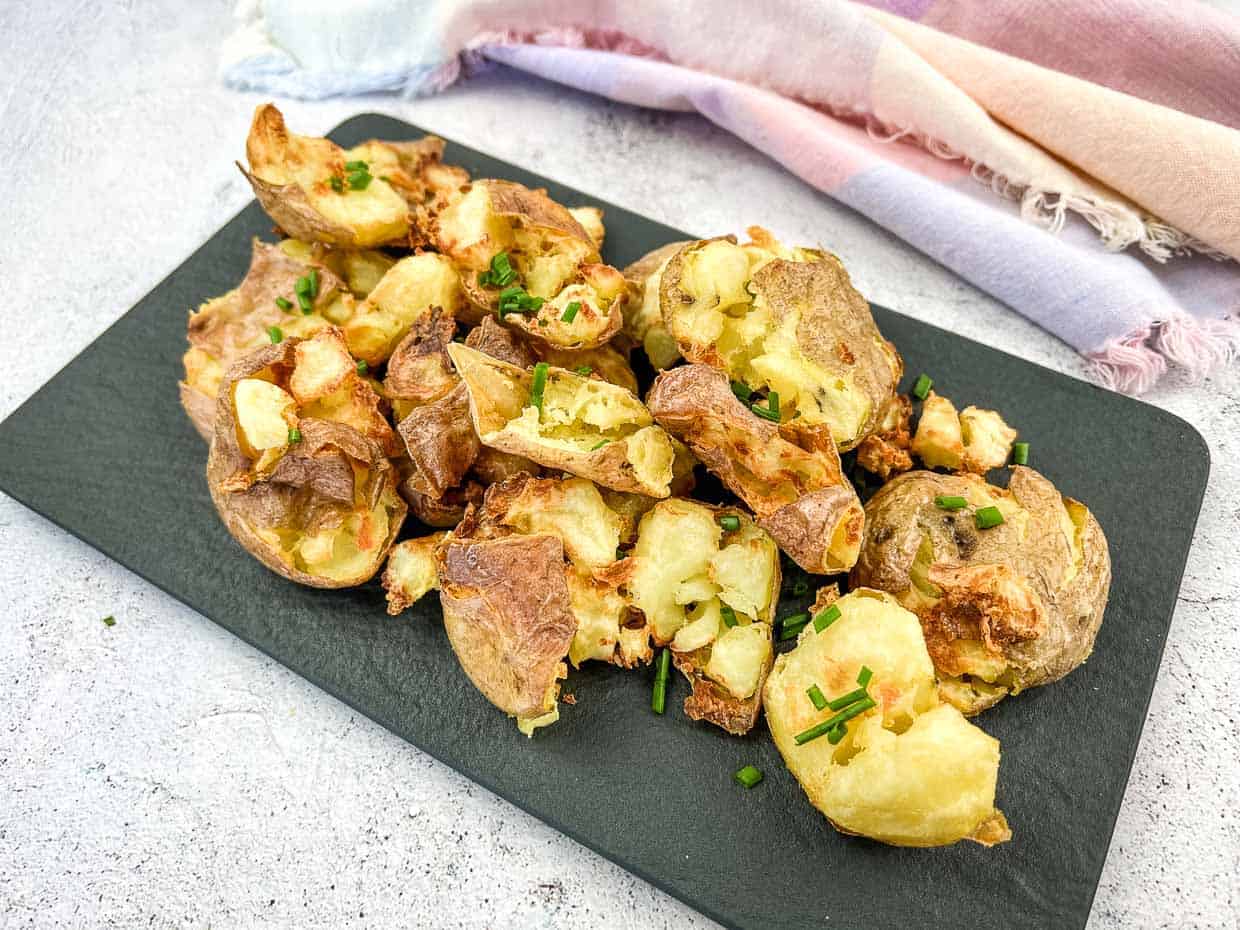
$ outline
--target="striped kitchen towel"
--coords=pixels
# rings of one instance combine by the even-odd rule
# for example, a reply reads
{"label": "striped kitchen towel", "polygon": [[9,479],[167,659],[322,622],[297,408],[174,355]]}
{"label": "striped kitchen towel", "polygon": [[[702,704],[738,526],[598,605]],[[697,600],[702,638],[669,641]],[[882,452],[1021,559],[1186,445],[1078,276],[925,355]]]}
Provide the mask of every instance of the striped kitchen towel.
{"label": "striped kitchen towel", "polygon": [[718,0],[359,0],[242,0],[238,31],[225,43],[222,74],[230,86],[307,98],[385,90],[410,94],[437,92],[486,62],[497,62],[612,99],[653,108],[697,112],[768,154],[811,185],[864,214],[1070,344],[1087,357],[1099,382],[1135,394],[1149,389],[1172,364],[1199,378],[1232,359],[1240,343],[1240,24],[1240,20],[1187,0],[1110,0],[1105,4],[1060,0],[882,0],[772,0],[743,4]]}

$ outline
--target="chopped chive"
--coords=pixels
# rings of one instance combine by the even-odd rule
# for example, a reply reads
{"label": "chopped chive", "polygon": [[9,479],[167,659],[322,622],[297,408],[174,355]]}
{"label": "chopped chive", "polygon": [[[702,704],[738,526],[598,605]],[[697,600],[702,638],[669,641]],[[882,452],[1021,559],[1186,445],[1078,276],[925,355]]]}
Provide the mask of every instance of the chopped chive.
{"label": "chopped chive", "polygon": [[944,510],[955,511],[965,508],[968,504],[967,498],[959,496],[940,495],[935,497],[935,503],[937,507]]}
{"label": "chopped chive", "polygon": [[344,184],[343,179],[336,175],[332,175],[328,180],[330,186],[335,193],[343,193],[344,189]]}
{"label": "chopped chive", "polygon": [[283,312],[290,312],[293,306],[292,302],[281,296],[279,296],[274,299],[276,304]]}
{"label": "chopped chive", "polygon": [[766,420],[777,423],[781,422],[781,415],[779,409],[771,410],[769,407],[763,406],[759,403],[753,403],[750,408],[753,413]]}
{"label": "chopped chive", "polygon": [[720,611],[721,617],[724,624],[727,628],[732,628],[738,626],[738,620],[734,611],[729,605],[721,604]]}
{"label": "chopped chive", "polygon": [[871,698],[867,698],[850,706],[829,718],[795,736],[796,745],[801,745],[828,733],[834,728],[876,706],[876,702]]}
{"label": "chopped chive", "polygon": [[793,586],[792,590],[793,596],[800,597],[808,593],[809,589],[809,583],[803,579],[798,579]]}
{"label": "chopped chive", "polygon": [[358,360],[356,366],[357,373],[362,376],[366,375],[369,367],[367,362],[364,360]]}
{"label": "chopped chive", "polygon": [[297,295],[297,302],[304,315],[310,315],[313,311],[313,307],[311,299],[308,294],[301,293]]}
{"label": "chopped chive", "polygon": [[813,618],[814,629],[817,633],[821,633],[833,623],[842,615],[837,605],[832,604]]}
{"label": "chopped chive", "polygon": [[507,287],[517,276],[516,271],[512,268],[510,258],[507,252],[499,252],[491,259],[488,271],[480,274],[478,278],[480,284]]}
{"label": "chopped chive", "polygon": [[573,369],[576,373],[584,377],[589,376],[593,372],[593,368],[587,364]]}
{"label": "chopped chive", "polygon": [[497,312],[501,319],[509,313],[527,313],[539,309],[544,302],[543,298],[531,297],[519,284],[505,288],[500,294]]}
{"label": "chopped chive", "polygon": [[772,413],[779,414],[780,408],[780,398],[778,392],[771,390],[768,394],[768,408]]}
{"label": "chopped chive", "polygon": [[718,520],[719,524],[725,531],[732,532],[738,531],[741,525],[740,518],[735,515],[729,514],[721,516]]}
{"label": "chopped chive", "polygon": [[734,380],[730,382],[730,387],[735,396],[742,401],[748,402],[753,392],[748,386],[741,382]]}
{"label": "chopped chive", "polygon": [[808,623],[810,619],[808,613],[798,613],[784,618],[781,624],[781,629],[779,640],[784,641],[795,638]]}
{"label": "chopped chive", "polygon": [[651,706],[653,711],[658,714],[663,714],[665,709],[666,690],[669,674],[671,654],[669,648],[664,648],[656,661],[656,671]]}
{"label": "chopped chive", "polygon": [[627,558],[627,554],[621,547],[617,547],[615,555],[615,559],[618,561]]}
{"label": "chopped chive", "polygon": [[841,710],[869,696],[864,688],[858,688],[828,702],[828,707],[832,710],[836,711]]}
{"label": "chopped chive", "polygon": [[298,297],[304,295],[309,296],[311,292],[311,282],[309,276],[301,276],[296,280],[294,288],[295,293]]}
{"label": "chopped chive", "polygon": [[102,621],[105,626],[110,627],[116,625],[116,621],[114,616],[110,615],[105,617]]}
{"label": "chopped chive", "polygon": [[842,722],[831,728],[827,735],[828,741],[831,745],[837,745],[844,737],[848,733],[846,723]]}
{"label": "chopped chive", "polygon": [[533,380],[530,398],[530,404],[541,411],[543,402],[543,398],[547,381],[549,367],[547,363],[540,362],[535,366],[533,374]]}
{"label": "chopped chive", "polygon": [[873,675],[872,670],[867,666],[863,665],[857,677],[857,682],[862,688],[866,688],[871,680]]}
{"label": "chopped chive", "polygon": [[1027,465],[1029,453],[1029,442],[1016,442],[1013,446],[1013,463],[1019,465]]}
{"label": "chopped chive", "polygon": [[561,317],[561,321],[567,323],[571,323],[575,318],[581,308],[581,303],[578,301],[571,301],[566,307]]}
{"label": "chopped chive", "polygon": [[302,434],[300,430],[294,426],[288,429],[288,444],[292,445],[302,441]]}
{"label": "chopped chive", "polygon": [[817,685],[813,683],[807,691],[807,695],[816,709],[820,711],[827,708],[828,702]]}
{"label": "chopped chive", "polygon": [[347,176],[347,180],[350,188],[354,190],[365,190],[373,179],[364,162],[352,163],[361,166],[350,170]]}
{"label": "chopped chive", "polygon": [[271,326],[266,330],[272,344],[279,344],[283,339],[283,333],[280,327],[276,326]]}
{"label": "chopped chive", "polygon": [[988,529],[1003,524],[1004,520],[1002,513],[997,507],[989,506],[977,510],[975,514],[975,524],[978,529]]}
{"label": "chopped chive", "polygon": [[745,788],[750,789],[760,783],[763,779],[763,773],[758,769],[752,765],[747,765],[733,774],[735,781]]}
{"label": "chopped chive", "polygon": [[351,171],[368,170],[368,163],[362,160],[348,161],[344,165],[345,171]]}
{"label": "chopped chive", "polygon": [[595,451],[601,448],[611,441],[605,438],[600,440],[595,444],[591,447],[590,451]]}
{"label": "chopped chive", "polygon": [[912,390],[912,394],[917,398],[924,401],[933,385],[933,380],[923,372],[918,378]]}

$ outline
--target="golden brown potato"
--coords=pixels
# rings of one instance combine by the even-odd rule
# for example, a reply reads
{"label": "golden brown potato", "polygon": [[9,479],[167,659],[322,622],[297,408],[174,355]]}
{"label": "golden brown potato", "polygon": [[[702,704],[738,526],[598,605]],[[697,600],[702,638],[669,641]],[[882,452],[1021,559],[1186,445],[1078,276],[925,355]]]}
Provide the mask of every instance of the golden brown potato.
{"label": "golden brown potato", "polygon": [[455,321],[438,307],[433,307],[429,315],[419,318],[398,345],[388,361],[383,385],[384,393],[392,405],[398,422],[406,417],[412,409],[437,401],[460,384],[447,353],[447,345],[452,342],[455,332]]}
{"label": "golden brown potato", "polygon": [[[765,714],[778,750],[816,808],[841,832],[867,836],[895,846],[938,846],[968,839],[988,846],[1011,838],[1005,818],[994,806],[1000,754],[998,741],[964,719],[957,709],[938,701],[933,670],[916,617],[883,592],[860,588],[832,603],[838,616],[819,631],[813,622],[804,628],[793,651],[778,656],[764,688]],[[845,710],[817,706],[809,693],[815,687],[826,702],[852,694],[864,679],[863,668],[873,675],[864,686],[866,697],[853,705],[854,715],[843,722],[839,740],[827,733],[806,739],[810,732]]]}
{"label": "golden brown potato", "polygon": [[[1085,506],[1061,495],[1047,479],[1032,469],[1016,466],[1005,491],[973,475],[945,475],[923,471],[907,472],[883,486],[866,505],[866,537],[851,582],[890,592],[921,620],[927,646],[938,672],[942,697],[966,713],[974,713],[1026,688],[1054,681],[1080,665],[1089,655],[1105,609],[1111,576],[1108,546],[1100,525]],[[975,515],[986,507],[997,508],[1004,521],[999,525],[979,530]],[[937,498],[964,497],[967,506],[949,511],[935,502]]]}
{"label": "golden brown potato", "polygon": [[847,571],[855,563],[862,538],[864,514],[854,488],[841,474],[838,454],[829,440],[821,450],[811,453],[781,438],[779,427],[755,415],[736,398],[723,374],[707,366],[691,364],[673,368],[658,375],[646,400],[656,421],[673,435],[686,442],[697,457],[755,512],[761,525],[784,551],[808,572],[828,574]]}
{"label": "golden brown potato", "polygon": [[962,410],[959,417],[964,448],[963,468],[967,471],[984,476],[989,470],[1002,467],[1006,464],[1018,432],[1009,427],[998,412],[970,406]]}
{"label": "golden brown potato", "polygon": [[[205,303],[189,317],[187,337],[190,347],[183,357],[186,375],[179,387],[182,403],[198,431],[208,442],[212,438],[216,396],[225,370],[238,358],[271,342],[272,327],[277,327],[282,336],[308,336],[346,318],[353,310],[354,296],[320,253],[292,239],[276,245],[253,240],[251,262],[245,278],[237,288]],[[303,313],[297,292],[314,281],[313,296],[308,291],[304,301],[311,313]]]}
{"label": "golden brown potato", "polygon": [[962,468],[965,452],[961,425],[956,409],[949,399],[930,391],[923,402],[921,415],[911,446],[913,452],[929,468],[940,467],[955,470]]}
{"label": "golden brown potato", "polygon": [[[674,498],[659,502],[641,518],[636,542],[629,557],[611,566],[604,576],[626,591],[631,605],[643,614],[656,645],[669,644],[676,665],[693,685],[684,707],[687,716],[716,724],[734,735],[749,732],[760,713],[762,685],[772,663],[772,630],[780,582],[779,553],[772,539],[742,511]],[[734,518],[736,529],[724,528],[723,523]]]}
{"label": "golden brown potato", "polygon": [[475,430],[484,445],[527,458],[539,464],[590,479],[612,489],[665,498],[669,494],[678,449],[667,434],[653,422],[649,412],[633,394],[601,380],[586,377],[558,368],[548,368],[540,406],[531,401],[534,374],[462,345],[453,343],[447,349],[469,392],[471,414]]}
{"label": "golden brown potato", "polygon": [[381,582],[386,593],[387,613],[395,617],[418,601],[430,591],[438,589],[438,580],[435,553],[437,547],[447,536],[447,532],[438,532],[428,536],[402,541],[391,548]]}
{"label": "golden brown potato", "polygon": [[907,395],[897,395],[888,402],[886,409],[876,428],[875,432],[865,438],[857,448],[857,463],[885,481],[893,475],[912,469],[910,424],[911,412],[911,402]]}
{"label": "golden brown potato", "polygon": [[386,361],[400,342],[418,321],[430,315],[435,307],[453,318],[465,305],[459,277],[455,268],[445,256],[423,252],[402,259],[394,264],[342,324],[351,353],[374,367]]}
{"label": "golden brown potato", "polygon": [[830,436],[842,452],[854,447],[876,428],[902,372],[901,358],[875,327],[867,301],[854,289],[841,262],[831,254],[805,249],[786,249],[757,228],[755,241],[742,247],[731,237],[694,242],[673,255],[660,277],[660,304],[665,324],[687,360],[715,367],[755,392],[777,394],[784,437],[813,448]]}
{"label": "golden brown potato", "polygon": [[681,356],[679,348],[664,323],[660,302],[660,287],[662,274],[672,256],[689,243],[684,241],[670,243],[652,251],[624,269],[623,274],[630,287],[630,297],[624,306],[624,334],[636,345],[642,347],[654,368],[659,371],[671,367]]}
{"label": "golden brown potato", "polygon": [[257,107],[245,148],[250,169],[241,168],[266,212],[285,233],[300,240],[353,249],[409,243],[411,216],[406,200],[383,179],[365,172],[365,180],[347,167],[360,161],[328,139],[300,136],[289,132],[280,111],[270,103]]}
{"label": "golden brown potato", "polygon": [[544,361],[552,366],[577,372],[585,377],[596,377],[625,389],[636,395],[639,390],[638,382],[626,356],[610,344],[587,350],[568,350],[535,343],[532,347],[539,361]]}
{"label": "golden brown potato", "polygon": [[350,425],[307,413],[320,402],[298,403],[292,384],[310,393],[331,389],[330,379],[307,376],[304,369],[317,363],[313,355],[297,351],[310,340],[289,339],[241,358],[228,369],[221,383],[207,469],[208,485],[219,515],[235,539],[268,568],[295,582],[317,587],[342,587],[360,584],[375,574],[395,539],[407,511],[396,491],[395,474],[381,447]]}
{"label": "golden brown potato", "polygon": [[605,229],[603,221],[604,212],[600,208],[593,206],[581,206],[567,209],[570,214],[589,235],[597,250],[601,251],[605,238]]}
{"label": "golden brown potato", "polygon": [[412,468],[406,487],[432,499],[441,498],[451,489],[459,486],[475,462],[481,447],[470,416],[468,393],[463,385],[459,384],[451,391],[435,402],[414,408],[396,427],[403,442]]}

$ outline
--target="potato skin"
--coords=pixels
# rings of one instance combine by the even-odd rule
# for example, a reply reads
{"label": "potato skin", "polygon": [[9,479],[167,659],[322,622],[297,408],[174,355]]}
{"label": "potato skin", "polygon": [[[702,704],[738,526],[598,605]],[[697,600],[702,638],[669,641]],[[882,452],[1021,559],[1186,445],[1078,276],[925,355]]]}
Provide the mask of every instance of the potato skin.
{"label": "potato skin", "polygon": [[[978,712],[1011,693],[1059,679],[1087,660],[1105,611],[1111,576],[1109,552],[1105,536],[1095,517],[1083,505],[1062,496],[1047,479],[1029,467],[1014,466],[1006,493],[974,475],[946,475],[923,471],[907,472],[884,485],[867,504],[866,538],[850,582],[889,591],[919,617],[947,699],[966,713]],[[933,501],[938,496],[963,496],[973,504],[985,504],[990,497],[1011,510],[1002,525],[980,531],[974,526],[974,505],[954,513],[939,509]],[[914,581],[915,562],[925,540],[933,550],[921,590]],[[995,665],[982,677],[963,644],[980,641],[986,661]],[[1072,526],[1081,543],[1079,557],[1066,533]],[[978,687],[960,687],[959,676],[982,679]],[[924,590],[927,582],[943,592],[938,600]]]}
{"label": "potato skin", "polygon": [[830,442],[813,454],[781,438],[779,427],[754,415],[734,396],[723,373],[704,365],[692,364],[669,369],[657,377],[646,399],[655,421],[689,445],[694,454],[756,513],[760,524],[784,551],[805,570],[814,573],[839,573],[852,568],[862,537],[863,510],[853,487],[841,474],[838,454]]}
{"label": "potato skin", "polygon": [[445,631],[463,670],[482,694],[498,708],[517,718],[535,718],[555,710],[556,680],[566,673],[564,661],[578,624],[570,609],[562,543],[554,536],[512,536],[494,539],[461,538],[456,532],[440,546],[437,555]]}
{"label": "potato skin", "polygon": [[[347,425],[305,417],[298,424],[303,438],[282,457],[268,477],[254,480],[246,476],[253,463],[240,447],[232,401],[232,387],[237,381],[269,368],[284,372],[291,367],[297,340],[291,339],[259,350],[237,361],[225,374],[218,397],[213,437],[206,470],[209,490],[219,516],[238,543],[269,569],[292,581],[313,587],[334,588],[355,586],[368,580],[377,572],[399,532],[407,511],[395,489],[395,473],[380,446]],[[383,503],[387,512],[387,531],[369,563],[354,575],[337,579],[299,569],[262,535],[257,530],[278,527],[312,530],[354,513],[359,496],[368,509]],[[352,463],[363,465],[365,478],[360,479]]]}

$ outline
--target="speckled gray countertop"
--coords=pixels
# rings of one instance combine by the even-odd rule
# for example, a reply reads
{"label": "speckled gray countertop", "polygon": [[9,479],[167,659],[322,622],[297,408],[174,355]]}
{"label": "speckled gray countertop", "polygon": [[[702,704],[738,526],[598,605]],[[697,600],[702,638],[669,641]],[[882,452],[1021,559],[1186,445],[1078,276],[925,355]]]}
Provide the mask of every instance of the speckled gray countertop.
{"label": "speckled gray countertop", "polygon": [[[589,927],[714,926],[706,919],[445,768],[0,494],[0,597],[7,620],[0,664],[0,927]],[[0,328],[0,418],[11,412],[251,198],[235,167],[256,97],[227,92],[214,77],[218,42],[230,27],[230,0],[4,4],[0,14],[2,157],[7,176],[0,269],[6,295]],[[873,300],[1075,376],[1083,366],[1068,348],[862,218],[813,192],[759,154],[695,117],[644,113],[500,70],[422,102],[383,98],[281,104],[296,130],[315,134],[362,110],[386,111],[682,228],[705,232],[738,231],[756,220],[792,240],[820,241],[843,257],[860,289]],[[1236,555],[1240,524],[1240,368],[1195,386],[1171,380],[1147,399],[1193,422],[1210,444],[1214,471],[1150,712],[1089,927],[1237,927],[1240,890],[1239,572]]]}

